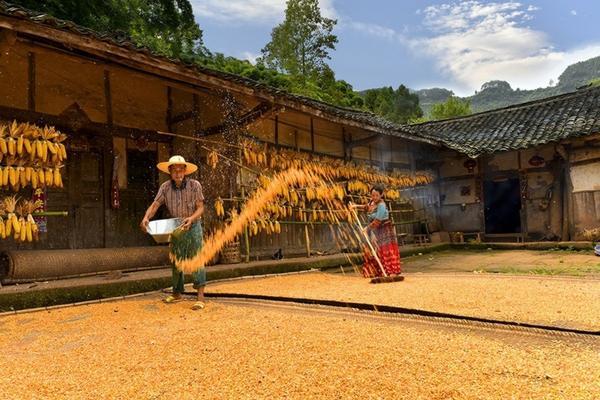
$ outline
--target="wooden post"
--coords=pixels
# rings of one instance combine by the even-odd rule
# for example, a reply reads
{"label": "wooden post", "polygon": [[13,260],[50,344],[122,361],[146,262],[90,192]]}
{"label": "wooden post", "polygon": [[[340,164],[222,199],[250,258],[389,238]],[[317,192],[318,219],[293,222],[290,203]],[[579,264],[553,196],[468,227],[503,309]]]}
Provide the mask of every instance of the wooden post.
{"label": "wooden post", "polygon": [[279,127],[278,121],[278,117],[276,114],[275,119],[275,127],[274,125],[275,132],[275,136],[274,141],[277,146],[279,143],[279,132],[278,125]]}
{"label": "wooden post", "polygon": [[28,109],[31,111],[35,111],[36,107],[36,98],[35,94],[36,90],[36,70],[35,53],[29,51],[28,56],[28,84],[27,88],[28,92]]}
{"label": "wooden post", "polygon": [[310,121],[310,125],[311,151],[314,152],[315,150],[315,145],[314,130],[314,126],[313,119],[311,116]]}
{"label": "wooden post", "polygon": [[109,126],[113,126],[113,120],[112,99],[111,90],[110,77],[110,73],[107,69],[104,72],[104,91],[105,97],[106,117],[106,121]]}
{"label": "wooden post", "polygon": [[[250,260],[250,247],[248,226],[244,226],[244,241],[246,249],[245,260],[247,264]],[[240,181],[241,191],[242,202],[245,203],[245,188],[243,184],[242,175],[242,170],[243,169],[239,168],[239,177]],[[238,152],[238,160],[241,165],[242,162],[242,152],[241,148]]]}
{"label": "wooden post", "polygon": [[311,255],[310,241],[308,229],[308,225],[306,223],[304,226],[305,233],[306,247],[307,253],[307,257],[310,257]]}
{"label": "wooden post", "polygon": [[[244,226],[244,240],[246,249],[246,253],[245,257],[247,264],[250,260],[250,246],[248,226]],[[243,185],[242,184],[241,191],[242,202],[245,203],[246,198],[245,195],[245,189]]]}
{"label": "wooden post", "polygon": [[344,161],[348,161],[349,160],[348,153],[349,152],[348,145],[348,141],[346,135],[345,129],[346,128],[342,127],[342,131],[343,149]]}
{"label": "wooden post", "polygon": [[173,132],[172,122],[173,112],[172,90],[171,86],[167,86],[167,100],[166,121],[166,125],[169,132]]}
{"label": "wooden post", "polygon": [[[394,235],[401,245],[404,245],[404,238],[400,239],[397,230],[393,211],[392,202],[390,199],[389,204],[389,214],[391,222],[393,227]],[[402,218],[400,216],[400,222]]]}
{"label": "wooden post", "polygon": [[[348,160],[351,161],[353,160],[353,147],[350,147],[349,149]],[[352,134],[350,133],[348,133],[348,142],[351,142],[352,140]]]}
{"label": "wooden post", "polygon": [[193,110],[192,110],[194,129],[194,136],[199,136],[200,128],[201,130],[200,111],[199,98],[198,94],[194,93],[193,96]]}

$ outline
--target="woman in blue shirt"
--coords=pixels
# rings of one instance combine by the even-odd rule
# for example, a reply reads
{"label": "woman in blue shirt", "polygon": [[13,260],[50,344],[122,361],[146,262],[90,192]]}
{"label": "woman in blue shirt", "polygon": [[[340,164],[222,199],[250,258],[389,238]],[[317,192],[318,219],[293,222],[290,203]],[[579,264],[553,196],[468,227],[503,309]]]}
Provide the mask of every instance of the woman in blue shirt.
{"label": "woman in blue shirt", "polygon": [[[371,199],[369,203],[365,205],[354,205],[355,208],[366,211],[369,223],[365,229],[370,236],[371,232],[375,237],[373,245],[387,275],[390,276],[401,274],[400,254],[394,227],[389,217],[389,212],[383,198],[384,189],[383,185],[375,185],[371,192]],[[370,278],[384,275],[375,258],[369,251],[365,251],[364,257],[365,261],[363,268],[363,275]]]}

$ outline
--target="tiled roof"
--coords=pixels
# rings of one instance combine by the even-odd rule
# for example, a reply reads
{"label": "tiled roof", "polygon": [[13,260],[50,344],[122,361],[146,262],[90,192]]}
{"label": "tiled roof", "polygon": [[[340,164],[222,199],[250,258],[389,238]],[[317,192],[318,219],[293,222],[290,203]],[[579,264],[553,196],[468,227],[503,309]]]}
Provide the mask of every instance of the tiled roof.
{"label": "tiled roof", "polygon": [[137,45],[125,33],[109,34],[103,34],[68,21],[59,19],[46,14],[29,10],[0,0],[0,15],[30,21],[45,26],[65,31],[118,46],[132,52],[142,53],[150,57],[177,64],[189,69],[193,72],[202,74],[244,86],[252,89],[257,93],[265,93],[277,100],[285,100],[320,111],[324,114],[363,124],[367,128],[372,127],[383,132],[392,131],[397,132],[397,136],[416,141],[430,143],[438,143],[426,138],[415,137],[401,130],[399,126],[383,118],[372,113],[333,105],[303,96],[293,94],[258,82],[248,78],[207,68],[194,64],[186,63],[181,60],[169,58],[154,52],[146,47]]}
{"label": "tiled roof", "polygon": [[114,45],[132,52],[141,53],[158,60],[174,63],[187,69],[191,72],[208,76],[249,88],[258,94],[263,93],[273,98],[275,102],[280,101],[292,102],[300,106],[320,111],[326,116],[332,116],[364,125],[366,129],[373,128],[383,133],[412,140],[434,144],[441,144],[472,157],[487,153],[520,149],[562,140],[566,138],[600,133],[600,86],[579,90],[575,92],[453,119],[400,126],[372,113],[336,106],[306,97],[293,94],[238,75],[227,73],[169,58],[153,52],[148,48],[136,45],[126,34],[102,34],[69,21],[62,20],[45,14],[28,10],[0,0],[0,15],[32,22]]}
{"label": "tiled roof", "polygon": [[585,88],[565,94],[458,118],[411,125],[403,127],[407,132],[441,142],[448,147],[473,157],[488,153],[521,149],[563,140],[569,138],[600,133],[600,86]]}

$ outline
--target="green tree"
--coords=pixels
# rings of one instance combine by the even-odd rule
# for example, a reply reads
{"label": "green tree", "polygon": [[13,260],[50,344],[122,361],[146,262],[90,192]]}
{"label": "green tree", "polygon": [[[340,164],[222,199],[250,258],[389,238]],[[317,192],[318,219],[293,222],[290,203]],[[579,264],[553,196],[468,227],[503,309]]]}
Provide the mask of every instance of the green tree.
{"label": "green tree", "polygon": [[207,51],[203,46],[202,31],[194,19],[192,7],[188,0],[88,0],[84,1],[74,0],[12,0],[11,2],[32,10],[47,13],[55,17],[68,20],[102,33],[124,33],[139,45],[144,45],[161,54],[172,57],[187,58],[206,55]]}
{"label": "green tree", "polygon": [[[69,20],[98,32],[114,34],[122,33],[138,45],[144,45],[166,56],[196,63],[209,68],[242,76],[292,93],[299,94],[340,106],[361,108],[363,99],[353,89],[351,85],[344,81],[336,81],[334,73],[324,62],[337,39],[333,34],[328,40],[327,35],[309,39],[303,45],[312,51],[306,53],[306,65],[314,66],[309,79],[303,80],[294,75],[282,73],[263,64],[254,65],[245,60],[241,60],[218,53],[212,54],[203,46],[201,29],[195,21],[189,0],[18,0],[11,0],[26,8],[46,13],[61,19]],[[297,15],[300,11],[306,14],[325,31],[330,32],[336,21],[314,16],[318,9],[318,1],[296,1],[290,6],[290,15]],[[331,47],[317,47],[322,40],[331,44]],[[323,56],[320,62],[312,59],[317,55]],[[295,23],[291,25],[298,26],[302,24]]]}
{"label": "green tree", "polygon": [[396,91],[391,87],[387,87],[367,90],[364,94],[364,104],[366,109],[397,123],[405,123],[424,116],[419,104],[419,96],[415,93],[411,93],[407,87],[400,85]]}
{"label": "green tree", "polygon": [[285,20],[279,25],[274,28],[271,34],[271,40],[262,50],[262,56],[260,61],[269,67],[288,74],[298,79],[301,85],[305,85],[309,80],[316,81],[325,70],[327,66],[325,61],[330,58],[329,54],[330,50],[335,50],[335,45],[338,41],[337,37],[331,33],[337,21],[321,16],[318,0],[288,0],[285,15]]}
{"label": "green tree", "polygon": [[453,96],[447,99],[446,102],[433,105],[431,111],[431,115],[432,119],[437,120],[445,119],[463,116],[472,114],[469,100],[463,100],[455,96]]}

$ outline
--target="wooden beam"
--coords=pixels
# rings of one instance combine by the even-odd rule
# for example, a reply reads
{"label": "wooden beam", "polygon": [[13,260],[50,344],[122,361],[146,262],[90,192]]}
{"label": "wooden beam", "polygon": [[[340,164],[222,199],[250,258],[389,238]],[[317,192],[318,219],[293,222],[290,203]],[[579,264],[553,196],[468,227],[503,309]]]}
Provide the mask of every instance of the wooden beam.
{"label": "wooden beam", "polygon": [[358,147],[367,145],[378,139],[379,139],[384,136],[380,134],[376,134],[362,139],[355,140],[348,143],[349,148],[351,149],[355,147]]}
{"label": "wooden beam", "polygon": [[36,64],[35,53],[29,51],[28,56],[28,84],[27,88],[28,94],[28,109],[31,111],[35,111],[36,107]]}
{"label": "wooden beam", "polygon": [[174,116],[170,119],[171,124],[175,124],[191,119],[195,118],[195,114],[193,110],[183,112]]}
{"label": "wooden beam", "polygon": [[583,160],[575,161],[571,161],[570,164],[572,166],[578,166],[583,165],[596,163],[600,163],[600,157],[596,157],[592,158]]}
{"label": "wooden beam", "polygon": [[[89,122],[78,131],[106,137],[117,136],[134,139],[141,137],[146,137],[149,141],[164,142],[170,142],[171,139],[159,134],[154,130],[147,130],[113,125],[111,126],[105,123]],[[20,109],[4,106],[0,106],[0,118],[25,122],[36,124],[41,126],[48,125],[54,126],[58,129],[63,130],[68,134],[73,132],[73,128],[69,123],[69,121],[59,116],[33,111]]]}
{"label": "wooden beam", "polygon": [[[296,129],[301,132],[304,132],[310,135],[310,126],[303,126],[289,122],[283,121],[281,119],[278,121],[278,125],[285,126]],[[320,133],[325,132],[324,130],[320,130],[319,132],[315,132],[314,135],[317,136],[327,137],[333,139],[339,140],[339,135],[338,137],[328,136]],[[335,134],[336,132],[329,130],[329,131],[326,132],[330,133]],[[273,121],[275,121],[275,118],[267,118]]]}
{"label": "wooden beam", "polygon": [[104,91],[105,97],[106,117],[106,121],[109,126],[113,126],[113,121],[112,98],[111,89],[110,76],[110,72],[106,69],[104,72]]}
{"label": "wooden beam", "polygon": [[[283,149],[297,151],[296,149],[295,147],[283,144],[276,144],[272,142],[260,139],[256,137],[249,134],[245,134],[241,136],[257,142],[262,143],[268,143],[272,147],[279,149]],[[316,155],[325,156],[338,159],[343,159],[343,157],[338,155],[320,152],[319,151],[311,152],[310,150],[301,149],[297,150],[300,152]]]}
{"label": "wooden beam", "polygon": [[247,126],[263,116],[266,113],[273,109],[273,105],[268,103],[261,103],[245,113],[234,121],[228,121],[208,128],[203,130],[199,130],[198,134],[202,136],[218,134],[227,130],[236,129]]}

